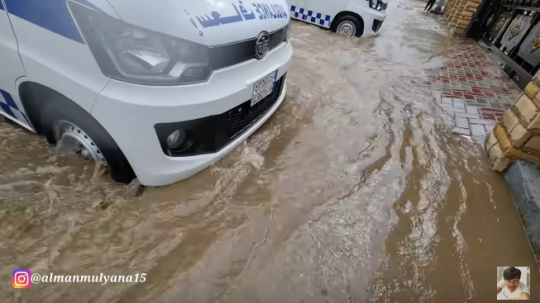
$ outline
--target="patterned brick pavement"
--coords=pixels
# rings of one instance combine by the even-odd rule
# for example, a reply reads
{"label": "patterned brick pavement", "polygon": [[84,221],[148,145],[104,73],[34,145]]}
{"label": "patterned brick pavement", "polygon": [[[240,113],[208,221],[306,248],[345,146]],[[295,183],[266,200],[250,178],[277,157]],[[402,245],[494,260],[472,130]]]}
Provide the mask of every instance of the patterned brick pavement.
{"label": "patterned brick pavement", "polygon": [[490,59],[482,48],[474,41],[467,39],[458,39],[450,53],[455,54],[446,61],[442,67],[429,70],[426,72],[428,79],[425,84],[430,85],[434,95],[441,96],[439,105],[448,113],[454,117],[455,126],[451,131],[457,134],[483,137],[490,132],[497,123],[502,121],[503,114],[517,98],[521,92],[517,86],[505,76],[499,66]]}

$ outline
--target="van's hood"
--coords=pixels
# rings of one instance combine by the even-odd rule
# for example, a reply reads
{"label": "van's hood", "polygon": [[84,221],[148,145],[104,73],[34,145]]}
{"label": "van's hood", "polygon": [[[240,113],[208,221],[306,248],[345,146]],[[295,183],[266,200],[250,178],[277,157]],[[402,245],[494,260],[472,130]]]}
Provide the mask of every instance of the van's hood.
{"label": "van's hood", "polygon": [[262,31],[272,32],[287,25],[289,21],[289,10],[286,0],[259,0],[264,2],[252,2],[248,0],[235,1],[231,0],[157,0],[153,1],[143,0],[108,0],[123,21],[152,30],[210,46],[230,43],[256,37]]}

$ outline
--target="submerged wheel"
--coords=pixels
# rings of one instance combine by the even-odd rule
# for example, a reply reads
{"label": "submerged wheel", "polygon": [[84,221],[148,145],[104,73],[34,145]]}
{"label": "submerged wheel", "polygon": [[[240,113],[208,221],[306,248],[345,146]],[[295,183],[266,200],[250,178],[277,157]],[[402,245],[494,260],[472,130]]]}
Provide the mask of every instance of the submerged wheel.
{"label": "submerged wheel", "polygon": [[98,147],[90,137],[81,129],[72,123],[67,121],[56,121],[53,125],[53,133],[54,139],[57,144],[62,150],[80,155],[85,161],[99,162],[106,161]]}
{"label": "submerged wheel", "polygon": [[334,27],[334,31],[339,34],[354,37],[354,36],[359,37],[363,34],[363,30],[362,26],[360,22],[357,18],[353,16],[348,15],[346,16],[341,17],[335,22],[336,26]]}
{"label": "submerged wheel", "polygon": [[46,105],[41,110],[40,126],[42,134],[46,136],[49,142],[56,143],[59,148],[68,153],[74,153],[80,156],[83,160],[96,162],[103,161],[106,163],[111,178],[117,182],[124,183],[130,183],[135,177],[134,171],[122,151],[111,136],[97,120],[86,111],[68,99],[64,97],[55,96],[55,100],[51,102],[45,102]]}

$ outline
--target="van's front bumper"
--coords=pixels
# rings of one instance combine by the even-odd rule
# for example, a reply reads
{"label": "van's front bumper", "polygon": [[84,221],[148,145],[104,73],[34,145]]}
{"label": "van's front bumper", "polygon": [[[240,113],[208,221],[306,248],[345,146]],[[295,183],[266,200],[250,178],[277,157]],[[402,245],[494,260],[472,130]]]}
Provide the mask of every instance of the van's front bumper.
{"label": "van's front bumper", "polygon": [[165,154],[155,128],[159,124],[189,121],[222,114],[244,103],[252,98],[254,83],[277,69],[277,79],[282,78],[287,72],[292,55],[292,47],[290,42],[274,49],[262,60],[253,59],[214,72],[208,82],[194,85],[168,87],[142,86],[111,80],[105,89],[100,93],[91,114],[104,126],[124,153],[142,184],[149,186],[158,186],[167,185],[189,177],[208,167],[239,145],[261,126],[277,109],[282,102],[286,92],[286,83],[282,82],[283,88],[275,103],[251,126],[215,152],[192,156],[172,157]]}
{"label": "van's front bumper", "polygon": [[364,23],[364,28],[363,37],[377,36],[380,31],[384,22],[386,17],[386,11],[381,12],[371,9],[367,10],[367,9],[363,11],[366,12],[364,15],[362,15]]}

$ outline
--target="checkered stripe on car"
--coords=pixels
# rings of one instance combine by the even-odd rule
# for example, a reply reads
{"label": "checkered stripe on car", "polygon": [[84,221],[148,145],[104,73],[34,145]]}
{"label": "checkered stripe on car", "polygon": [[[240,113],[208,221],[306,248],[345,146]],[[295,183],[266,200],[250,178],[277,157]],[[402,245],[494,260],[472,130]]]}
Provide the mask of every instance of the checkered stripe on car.
{"label": "checkered stripe on car", "polygon": [[0,111],[1,111],[23,123],[28,124],[29,124],[29,122],[27,116],[22,112],[14,101],[11,95],[5,91],[0,89]]}
{"label": "checkered stripe on car", "polygon": [[331,16],[329,15],[324,15],[321,13],[315,12],[301,8],[298,7],[293,5],[292,7],[291,5],[291,17],[298,19],[299,19],[322,26],[326,27],[330,27],[331,20]]}

